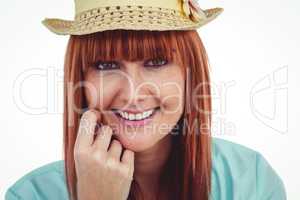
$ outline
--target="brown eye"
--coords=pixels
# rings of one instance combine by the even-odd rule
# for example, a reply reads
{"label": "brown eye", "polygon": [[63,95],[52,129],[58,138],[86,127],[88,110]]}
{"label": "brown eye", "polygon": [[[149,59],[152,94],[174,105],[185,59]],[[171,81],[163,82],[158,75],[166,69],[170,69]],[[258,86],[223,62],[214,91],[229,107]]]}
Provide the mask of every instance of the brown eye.
{"label": "brown eye", "polygon": [[145,66],[148,66],[153,67],[157,66],[159,67],[167,64],[168,62],[168,60],[163,58],[156,58],[154,59],[149,59],[149,60],[145,62]]}
{"label": "brown eye", "polygon": [[118,63],[114,61],[97,61],[94,65],[94,67],[98,70],[111,70],[118,69],[119,67]]}

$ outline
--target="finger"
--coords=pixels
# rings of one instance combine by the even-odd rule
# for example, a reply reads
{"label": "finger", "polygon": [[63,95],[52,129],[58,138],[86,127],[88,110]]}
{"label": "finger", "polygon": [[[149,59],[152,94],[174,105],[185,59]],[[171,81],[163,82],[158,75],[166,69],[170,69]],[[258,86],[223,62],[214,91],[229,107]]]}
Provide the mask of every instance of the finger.
{"label": "finger", "polygon": [[96,110],[92,109],[83,113],[82,117],[81,117],[76,140],[75,144],[79,147],[84,147],[91,146],[93,142],[94,138],[95,130],[95,126],[97,125],[97,121],[100,120],[101,116],[100,112]]}
{"label": "finger", "polygon": [[134,152],[128,149],[125,149],[123,153],[123,155],[121,161],[123,163],[127,165],[134,166]]}
{"label": "finger", "polygon": [[104,151],[108,151],[109,144],[110,144],[113,133],[111,128],[108,126],[103,126],[99,128],[97,132],[96,137],[93,144],[94,148],[103,150]]}
{"label": "finger", "polygon": [[126,149],[125,149],[122,156],[121,161],[121,162],[125,167],[126,165],[126,169],[128,169],[129,175],[132,179],[133,178],[134,170],[134,152],[130,150]]}
{"label": "finger", "polygon": [[108,152],[110,156],[120,161],[121,151],[122,153],[122,147],[121,143],[117,140],[113,139],[115,140],[112,140],[110,147]]}

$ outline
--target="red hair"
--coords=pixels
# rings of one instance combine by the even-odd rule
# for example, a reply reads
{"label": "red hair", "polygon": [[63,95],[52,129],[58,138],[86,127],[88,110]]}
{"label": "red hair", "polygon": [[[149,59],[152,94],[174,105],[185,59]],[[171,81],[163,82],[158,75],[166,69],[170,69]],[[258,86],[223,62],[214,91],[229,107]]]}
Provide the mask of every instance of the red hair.
{"label": "red hair", "polygon": [[[68,86],[74,86],[84,80],[84,73],[91,63],[101,59],[113,60],[116,58],[130,61],[137,60],[141,60],[161,55],[168,59],[177,63],[181,66],[182,72],[186,74],[185,99],[185,105],[184,112],[178,122],[179,128],[178,134],[172,134],[173,142],[171,153],[167,162],[163,173],[161,177],[160,187],[171,191],[172,199],[189,200],[208,200],[211,189],[211,138],[210,134],[211,120],[211,107],[209,65],[208,58],[203,44],[196,30],[169,31],[129,30],[110,30],[81,36],[71,35],[69,39],[65,56],[64,77],[64,156],[67,188],[71,199],[77,200],[76,183],[76,176],[73,151],[81,115],[88,106],[87,105],[82,86],[75,89]],[[137,182],[133,179],[128,199],[140,199],[139,194],[139,187]],[[205,96],[207,98],[195,99],[192,98],[197,95]]]}

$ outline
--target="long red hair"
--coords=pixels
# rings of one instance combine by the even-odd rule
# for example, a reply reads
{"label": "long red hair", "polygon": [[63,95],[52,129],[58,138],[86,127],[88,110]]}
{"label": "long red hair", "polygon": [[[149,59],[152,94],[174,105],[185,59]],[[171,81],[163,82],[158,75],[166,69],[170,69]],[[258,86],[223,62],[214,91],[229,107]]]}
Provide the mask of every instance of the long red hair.
{"label": "long red hair", "polygon": [[[91,63],[101,58],[109,60],[113,60],[116,58],[130,61],[143,59],[163,55],[169,60],[176,62],[181,66],[182,72],[186,74],[185,97],[185,108],[181,118],[178,122],[179,127],[179,131],[172,135],[173,141],[172,150],[161,178],[161,188],[171,191],[172,199],[177,200],[208,200],[210,195],[211,187],[211,137],[210,133],[211,121],[211,108],[209,66],[207,54],[203,44],[196,30],[168,31],[130,30],[110,30],[81,36],[71,35],[69,39],[65,56],[64,78],[64,156],[67,188],[71,200],[77,200],[76,183],[76,176],[73,151],[81,115],[88,107],[86,101],[83,88],[78,85],[84,78],[84,73]],[[133,179],[128,200],[141,199],[138,183]],[[199,99],[193,99],[196,95],[203,97]]]}

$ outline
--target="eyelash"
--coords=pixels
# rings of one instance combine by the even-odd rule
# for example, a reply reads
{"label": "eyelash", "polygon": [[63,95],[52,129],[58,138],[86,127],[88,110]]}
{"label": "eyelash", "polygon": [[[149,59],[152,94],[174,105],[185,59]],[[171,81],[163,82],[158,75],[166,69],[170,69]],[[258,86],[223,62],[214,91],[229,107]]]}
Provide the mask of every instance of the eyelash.
{"label": "eyelash", "polygon": [[118,69],[118,67],[110,68],[111,69],[106,69],[106,67],[99,68],[99,65],[102,64],[102,65],[113,64],[116,66],[118,65],[118,63],[114,61],[105,61],[107,62],[103,61],[97,61],[93,66],[98,70],[109,70]]}
{"label": "eyelash", "polygon": [[[111,70],[118,69],[118,63],[115,61],[99,61],[95,62],[96,63],[92,65],[98,70]],[[167,64],[168,64],[168,60],[163,58],[158,58],[154,59],[150,59],[145,62],[146,63],[150,61],[163,61],[163,64],[146,65],[144,66],[154,67],[154,68],[158,66],[158,68],[163,66]],[[100,63],[102,65],[108,65],[113,66],[111,65],[112,63],[114,67],[111,67],[107,69],[106,67],[99,68]]]}

